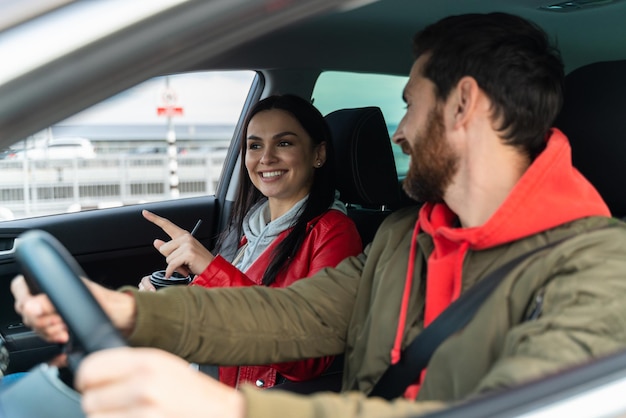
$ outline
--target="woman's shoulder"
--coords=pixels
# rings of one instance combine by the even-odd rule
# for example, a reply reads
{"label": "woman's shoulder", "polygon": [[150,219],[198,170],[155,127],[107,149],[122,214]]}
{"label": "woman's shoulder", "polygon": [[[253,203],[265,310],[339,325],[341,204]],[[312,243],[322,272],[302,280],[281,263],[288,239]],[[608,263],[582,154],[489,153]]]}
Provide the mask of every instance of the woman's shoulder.
{"label": "woman's shoulder", "polygon": [[362,243],[360,235],[355,223],[346,214],[339,210],[333,209],[329,209],[317,217],[308,224],[309,229],[305,240],[307,244],[319,248],[335,248],[335,254],[343,254],[342,259],[349,255],[356,255],[362,251]]}
{"label": "woman's shoulder", "polygon": [[313,226],[318,224],[323,225],[333,225],[339,223],[346,223],[344,222],[354,223],[350,217],[341,211],[336,209],[329,209],[324,212],[313,219],[309,223],[309,225]]}
{"label": "woman's shoulder", "polygon": [[353,220],[340,210],[333,209],[330,209],[319,215],[308,223],[308,231],[317,231],[318,234],[326,234],[331,232],[340,233],[346,233],[346,232],[358,234],[357,227]]}

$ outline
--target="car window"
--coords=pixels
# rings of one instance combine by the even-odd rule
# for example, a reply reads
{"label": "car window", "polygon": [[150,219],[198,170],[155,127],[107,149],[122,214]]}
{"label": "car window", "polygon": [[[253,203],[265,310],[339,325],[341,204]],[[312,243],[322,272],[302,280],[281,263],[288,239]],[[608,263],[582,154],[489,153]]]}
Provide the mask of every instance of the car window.
{"label": "car window", "polygon": [[[386,75],[328,71],[321,74],[316,83],[313,94],[314,105],[324,114],[343,108],[374,106],[380,107],[384,116],[391,138],[405,112],[405,105],[402,99],[402,91],[409,77]],[[400,147],[392,143],[392,147],[395,159],[398,175],[401,179],[407,174],[409,159],[402,151]]]}
{"label": "car window", "polygon": [[0,171],[4,172],[0,180],[0,220],[23,218],[194,196],[214,194],[226,153],[255,75],[252,71],[223,71],[179,74],[151,79],[21,141],[0,153]]}

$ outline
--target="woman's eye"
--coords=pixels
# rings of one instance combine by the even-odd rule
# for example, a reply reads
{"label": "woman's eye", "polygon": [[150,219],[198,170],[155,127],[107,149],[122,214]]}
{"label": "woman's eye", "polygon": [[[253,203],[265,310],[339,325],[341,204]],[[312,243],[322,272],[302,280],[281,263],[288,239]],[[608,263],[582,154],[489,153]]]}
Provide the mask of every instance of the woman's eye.
{"label": "woman's eye", "polygon": [[261,145],[257,143],[252,143],[248,145],[248,149],[251,150],[256,150],[261,148]]}
{"label": "woman's eye", "polygon": [[278,146],[283,147],[291,145],[291,142],[287,141],[280,141],[278,144]]}

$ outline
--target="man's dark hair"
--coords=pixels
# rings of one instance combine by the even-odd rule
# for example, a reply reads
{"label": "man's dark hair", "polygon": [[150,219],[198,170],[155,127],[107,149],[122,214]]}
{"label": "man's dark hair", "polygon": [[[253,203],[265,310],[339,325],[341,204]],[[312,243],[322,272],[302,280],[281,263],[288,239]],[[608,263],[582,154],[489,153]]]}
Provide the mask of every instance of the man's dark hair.
{"label": "man's dark hair", "polygon": [[296,119],[311,138],[313,147],[326,142],[326,154],[325,163],[314,171],[314,177],[309,196],[287,236],[275,247],[272,259],[262,278],[262,282],[265,286],[273,283],[277,276],[282,270],[287,268],[298,251],[306,235],[308,222],[328,210],[334,200],[336,183],[334,153],[330,130],[322,114],[308,101],[298,96],[286,94],[270,96],[255,104],[247,115],[242,133],[240,153],[242,163],[240,168],[238,188],[230,226],[220,237],[216,249],[220,250],[231,246],[243,236],[243,225],[244,217],[257,202],[265,198],[251,181],[244,163],[247,146],[246,140],[247,128],[252,118],[259,112],[274,109],[285,111]]}
{"label": "man's dark hair", "polygon": [[463,76],[472,76],[492,101],[494,121],[500,122],[498,128],[506,142],[521,149],[533,160],[545,147],[546,137],[562,105],[564,72],[563,65],[559,52],[551,45],[545,32],[536,25],[520,17],[503,13],[471,14],[447,17],[417,33],[413,41],[413,47],[416,58],[428,53],[429,57],[422,74],[436,85],[438,98],[445,100],[452,89]]}

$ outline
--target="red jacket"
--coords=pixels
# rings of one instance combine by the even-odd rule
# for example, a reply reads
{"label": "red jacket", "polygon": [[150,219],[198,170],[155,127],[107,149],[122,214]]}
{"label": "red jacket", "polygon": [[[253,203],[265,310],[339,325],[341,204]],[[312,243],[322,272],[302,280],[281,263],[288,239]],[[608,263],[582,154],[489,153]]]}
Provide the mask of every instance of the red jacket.
{"label": "red jacket", "polygon": [[[308,277],[325,267],[334,267],[345,258],[359,254],[362,250],[362,243],[354,222],[344,214],[336,210],[329,210],[308,223],[309,231],[288,269],[279,274],[270,287],[286,287],[299,279]],[[220,367],[219,381],[236,388],[246,382],[265,388],[275,385],[277,373],[293,381],[302,381],[319,376],[332,362],[333,356],[300,361],[261,366]],[[249,268],[245,274],[223,258],[218,255],[200,275],[196,276],[192,284],[205,287],[233,287],[261,285],[261,279],[271,260],[271,254],[276,245],[286,237],[288,230],[280,234]],[[239,245],[244,245],[246,241],[244,237]]]}

